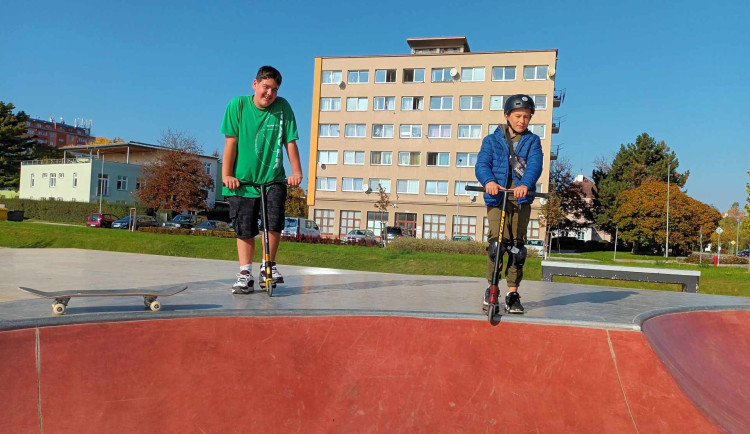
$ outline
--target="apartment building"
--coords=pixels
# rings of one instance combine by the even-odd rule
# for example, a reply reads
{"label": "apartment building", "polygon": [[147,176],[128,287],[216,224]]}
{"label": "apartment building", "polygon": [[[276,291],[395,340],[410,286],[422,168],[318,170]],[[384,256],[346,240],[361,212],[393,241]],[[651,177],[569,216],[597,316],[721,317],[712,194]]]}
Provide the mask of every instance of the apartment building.
{"label": "apartment building", "polygon": [[94,139],[91,135],[91,121],[76,119],[74,125],[67,124],[62,117],[59,122],[50,117],[49,121],[38,119],[31,119],[26,122],[27,126],[27,134],[30,136],[36,136],[38,142],[44,143],[53,147],[58,147],[82,145],[86,145],[92,143]]}
{"label": "apartment building", "polygon": [[[487,226],[486,211],[482,197],[465,191],[465,185],[477,185],[474,168],[482,139],[504,122],[503,103],[509,95],[524,93],[534,97],[537,109],[529,128],[541,137],[545,161],[537,191],[547,192],[552,134],[558,131],[560,123],[553,120],[553,109],[562,102],[562,93],[555,91],[556,50],[489,52],[472,53],[465,37],[406,39],[412,51],[406,55],[345,57],[316,57],[315,62],[308,193],[309,217],[317,222],[324,237],[343,237],[349,230],[369,228],[379,235],[382,221],[389,226],[398,226],[417,238],[450,239],[454,236],[470,236],[476,240],[486,239]],[[539,223],[539,201],[533,205],[528,238],[544,239],[544,232]],[[382,186],[391,202],[388,212],[382,213],[375,207]]]}

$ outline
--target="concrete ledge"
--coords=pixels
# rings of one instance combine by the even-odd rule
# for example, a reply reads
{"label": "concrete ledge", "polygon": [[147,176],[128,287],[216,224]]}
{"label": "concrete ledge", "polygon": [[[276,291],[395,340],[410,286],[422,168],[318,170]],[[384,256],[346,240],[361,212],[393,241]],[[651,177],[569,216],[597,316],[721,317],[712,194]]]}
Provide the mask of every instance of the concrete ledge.
{"label": "concrete ledge", "polygon": [[573,277],[595,278],[660,283],[674,283],[681,284],[683,292],[698,293],[700,271],[654,268],[632,267],[603,265],[546,261],[542,261],[542,280],[552,282],[555,275]]}

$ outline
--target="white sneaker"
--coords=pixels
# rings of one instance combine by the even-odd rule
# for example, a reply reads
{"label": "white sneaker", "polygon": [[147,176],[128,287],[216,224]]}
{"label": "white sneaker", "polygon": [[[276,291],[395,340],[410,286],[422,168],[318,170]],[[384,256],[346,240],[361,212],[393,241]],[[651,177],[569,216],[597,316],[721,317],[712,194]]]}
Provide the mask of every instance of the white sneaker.
{"label": "white sneaker", "polygon": [[233,284],[232,289],[232,294],[247,294],[253,292],[253,288],[254,282],[252,274],[249,271],[243,270],[236,275],[237,281]]}
{"label": "white sneaker", "polygon": [[[283,277],[279,272],[276,265],[273,265],[271,269],[272,273],[272,277],[275,283],[284,283],[284,279]],[[263,280],[265,280],[265,267],[261,265],[261,269],[259,274],[259,278]]]}

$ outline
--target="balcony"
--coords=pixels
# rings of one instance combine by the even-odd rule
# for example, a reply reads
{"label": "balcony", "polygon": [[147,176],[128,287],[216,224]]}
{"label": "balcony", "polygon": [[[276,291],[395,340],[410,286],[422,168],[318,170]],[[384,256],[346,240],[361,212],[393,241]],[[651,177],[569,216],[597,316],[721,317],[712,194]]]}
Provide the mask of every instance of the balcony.
{"label": "balcony", "polygon": [[565,98],[566,93],[566,89],[562,89],[560,90],[555,90],[553,94],[553,105],[555,108],[560,107]]}
{"label": "balcony", "polygon": [[559,133],[560,129],[561,122],[560,118],[553,118],[552,123],[552,133],[554,134]]}

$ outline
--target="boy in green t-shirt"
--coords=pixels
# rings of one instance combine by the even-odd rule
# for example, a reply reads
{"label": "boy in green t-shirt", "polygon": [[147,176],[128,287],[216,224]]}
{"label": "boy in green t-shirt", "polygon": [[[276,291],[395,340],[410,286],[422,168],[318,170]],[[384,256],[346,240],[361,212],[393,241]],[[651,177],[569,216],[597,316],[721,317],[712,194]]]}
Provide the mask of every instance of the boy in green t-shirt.
{"label": "boy in green t-shirt", "polygon": [[[252,85],[255,94],[251,96],[240,96],[231,100],[227,106],[221,129],[225,137],[222,173],[223,193],[229,200],[230,212],[237,238],[237,247],[240,270],[231,292],[245,294],[253,291],[252,261],[255,248],[255,236],[259,234],[260,203],[258,188],[239,184],[243,182],[259,184],[285,180],[289,186],[299,186],[303,177],[297,145],[298,133],[294,114],[290,105],[284,98],[276,97],[283,78],[278,70],[270,66],[263,66],[258,71]],[[285,220],[286,185],[274,184],[268,188],[267,203],[270,259],[274,262]],[[293,175],[286,177],[283,165],[283,147],[286,148]],[[272,277],[275,282],[282,283],[283,279],[276,266],[272,266]],[[261,265],[260,279],[265,279],[265,268]]]}

